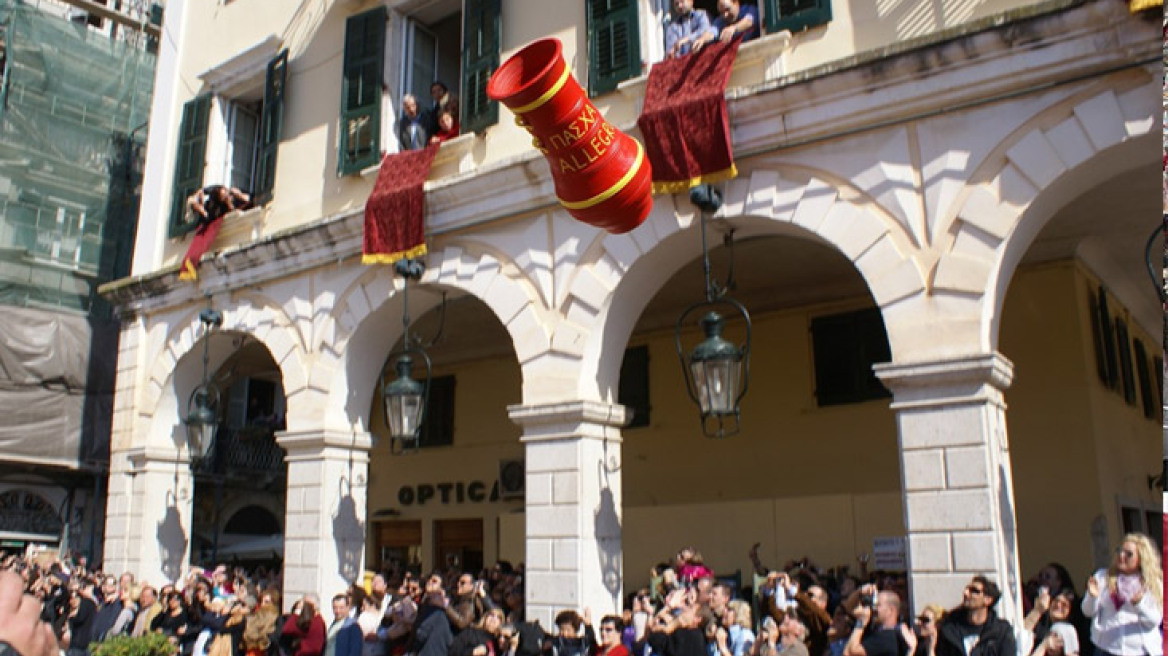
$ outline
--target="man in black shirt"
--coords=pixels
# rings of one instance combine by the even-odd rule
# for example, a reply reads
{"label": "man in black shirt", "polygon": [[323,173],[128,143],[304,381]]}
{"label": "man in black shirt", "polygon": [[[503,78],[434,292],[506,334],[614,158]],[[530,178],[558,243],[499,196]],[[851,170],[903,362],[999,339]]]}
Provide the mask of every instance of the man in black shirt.
{"label": "man in black shirt", "polygon": [[975,576],[969,585],[964,589],[962,605],[945,616],[938,628],[937,644],[935,650],[936,656],[1015,656],[1016,650],[1013,628],[1008,621],[998,618],[993,609],[1001,595],[999,588],[984,576]]}
{"label": "man in black shirt", "polygon": [[[856,627],[849,639],[844,651],[844,656],[905,656],[915,651],[916,641],[915,634],[904,624],[900,623],[900,600],[896,593],[889,591],[877,592],[875,608],[862,604],[853,611],[856,621]],[[875,618],[869,627],[869,622],[874,614]]]}

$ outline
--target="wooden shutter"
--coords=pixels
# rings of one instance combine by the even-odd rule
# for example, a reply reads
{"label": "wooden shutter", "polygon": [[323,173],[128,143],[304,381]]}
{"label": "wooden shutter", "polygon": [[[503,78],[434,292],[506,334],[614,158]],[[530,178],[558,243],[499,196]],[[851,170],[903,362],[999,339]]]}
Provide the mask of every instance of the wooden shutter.
{"label": "wooden shutter", "polygon": [[363,169],[377,164],[380,158],[380,129],[386,18],[386,7],[380,7],[348,18],[346,25],[343,72],[340,136],[340,151],[338,157],[338,170],[341,175],[359,172]]}
{"label": "wooden shutter", "polygon": [[765,18],[764,22],[767,32],[777,32],[783,30],[798,32],[830,22],[832,18],[831,7],[831,0],[765,0]]}
{"label": "wooden shutter", "polygon": [[486,89],[489,78],[499,65],[501,37],[501,0],[466,0],[464,9],[462,85],[462,112],[461,125],[464,132],[479,131],[498,122],[498,104],[487,97]]}
{"label": "wooden shutter", "polygon": [[589,59],[588,90],[591,97],[615,90],[618,83],[640,74],[641,68],[639,42],[639,29],[637,9],[635,0],[587,0],[587,16],[589,40]]}
{"label": "wooden shutter", "polygon": [[184,104],[180,127],[173,188],[170,218],[170,236],[176,236],[188,232],[195,227],[194,223],[184,224],[185,207],[187,198],[199,190],[203,183],[206,144],[211,100],[211,95],[202,95]]}
{"label": "wooden shutter", "polygon": [[260,206],[271,201],[273,187],[276,161],[281,134],[287,74],[287,65],[288,51],[285,49],[269,62],[266,77],[264,101],[260,124],[259,153],[254,185],[252,191],[255,204]]}

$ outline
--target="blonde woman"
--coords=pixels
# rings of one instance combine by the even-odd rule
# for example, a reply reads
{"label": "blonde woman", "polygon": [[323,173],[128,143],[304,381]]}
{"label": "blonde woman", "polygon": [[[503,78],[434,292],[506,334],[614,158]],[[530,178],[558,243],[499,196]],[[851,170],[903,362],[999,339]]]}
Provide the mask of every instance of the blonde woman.
{"label": "blonde woman", "polygon": [[723,627],[719,628],[716,635],[716,641],[720,656],[747,656],[752,653],[755,641],[755,636],[751,628],[752,624],[752,616],[750,604],[742,600],[735,599],[728,602],[723,618]]}
{"label": "blonde woman", "polygon": [[1132,533],[1125,536],[1110,567],[1096,572],[1088,581],[1082,604],[1082,611],[1091,621],[1091,639],[1099,656],[1163,656],[1163,646],[1160,628],[1163,616],[1163,576],[1159,554],[1151,540],[1145,535]]}

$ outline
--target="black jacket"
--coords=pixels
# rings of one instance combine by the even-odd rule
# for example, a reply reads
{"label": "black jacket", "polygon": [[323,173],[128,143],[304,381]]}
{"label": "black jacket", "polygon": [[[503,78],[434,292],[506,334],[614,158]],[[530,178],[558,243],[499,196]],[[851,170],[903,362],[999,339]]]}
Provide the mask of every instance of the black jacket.
{"label": "black jacket", "polygon": [[[991,609],[985,622],[980,628],[979,639],[969,656],[1016,656],[1016,646],[1012,624],[1000,618]],[[963,635],[975,627],[968,619],[968,611],[964,608],[959,608],[946,615],[938,627],[938,640],[935,650],[936,656],[965,656]]]}

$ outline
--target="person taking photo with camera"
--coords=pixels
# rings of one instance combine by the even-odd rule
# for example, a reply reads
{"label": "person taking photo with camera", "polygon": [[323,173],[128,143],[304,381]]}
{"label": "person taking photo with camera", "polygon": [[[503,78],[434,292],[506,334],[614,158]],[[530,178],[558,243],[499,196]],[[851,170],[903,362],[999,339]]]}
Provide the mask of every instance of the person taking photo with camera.
{"label": "person taking photo with camera", "polygon": [[856,620],[855,627],[844,649],[844,656],[905,656],[915,651],[917,640],[912,630],[906,625],[900,622],[900,600],[896,593],[889,591],[876,592],[875,586],[869,584],[861,587],[861,602],[852,612]]}

